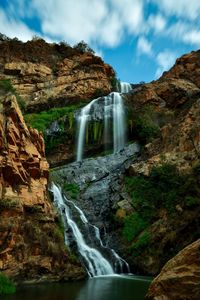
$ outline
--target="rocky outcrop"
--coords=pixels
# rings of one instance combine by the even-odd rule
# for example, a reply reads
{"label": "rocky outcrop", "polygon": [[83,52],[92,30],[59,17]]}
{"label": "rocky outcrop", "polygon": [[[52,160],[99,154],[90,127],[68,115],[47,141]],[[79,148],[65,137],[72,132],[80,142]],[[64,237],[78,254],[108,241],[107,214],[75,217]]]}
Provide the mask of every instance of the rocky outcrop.
{"label": "rocky outcrop", "polygon": [[[135,88],[125,101],[130,109],[130,123],[132,127],[131,138],[139,140],[143,145],[143,151],[141,157],[131,165],[127,174],[131,178],[137,178],[134,180],[144,180],[144,195],[137,196],[137,189],[135,192],[136,181],[130,191],[130,195],[135,204],[132,204],[132,210],[140,213],[145,205],[151,207],[155,198],[153,191],[157,193],[159,189],[152,190],[152,197],[151,202],[145,202],[145,194],[151,193],[145,189],[145,185],[151,184],[153,180],[153,175],[151,172],[153,168],[165,165],[175,166],[177,176],[184,178],[183,183],[180,189],[185,185],[189,185],[187,189],[183,189],[181,198],[178,195],[178,189],[173,191],[174,195],[170,194],[174,200],[174,206],[172,203],[171,210],[167,208],[162,197],[154,208],[152,217],[147,218],[148,224],[145,228],[140,230],[135,237],[126,244],[122,242],[124,246],[124,253],[128,249],[131,254],[126,257],[137,273],[157,275],[164,264],[182,249],[199,238],[199,228],[200,197],[199,184],[200,146],[200,89],[198,78],[200,78],[199,59],[200,52],[198,51],[185,55],[178,59],[174,67],[168,72],[164,73],[162,77],[156,81]],[[142,240],[144,232],[149,239],[145,246],[141,245],[140,254],[137,250],[138,244]],[[151,136],[152,130],[156,127],[158,132],[155,136]],[[168,189],[170,191],[177,183],[176,179]],[[146,222],[146,216],[140,214],[141,218]],[[162,186],[163,181],[156,184]],[[162,174],[166,180],[167,174]],[[170,202],[170,195],[168,199]],[[140,205],[136,202],[139,201]]]}
{"label": "rocky outcrop", "polygon": [[0,46],[0,79],[10,79],[17,92],[26,102],[28,111],[38,111],[45,110],[51,107],[63,106],[75,102],[86,101],[97,96],[107,94],[112,90],[111,81],[115,74],[112,68],[103,62],[102,59],[89,52],[85,52],[72,48],[68,45],[47,44],[42,38],[37,40],[25,43],[14,40],[1,41]]}
{"label": "rocky outcrop", "polygon": [[[160,129],[160,133],[155,140],[150,140],[145,146],[145,157],[141,163],[133,166],[133,172],[139,172],[147,175],[151,169],[153,165],[165,162],[170,163],[174,163],[185,172],[190,172],[191,168],[200,158],[200,121],[199,117],[200,107],[200,82],[199,84],[200,73],[199,62],[200,50],[183,56],[177,60],[175,65],[159,79],[148,84],[145,84],[134,90],[127,100],[127,104],[132,108],[135,114],[141,114],[142,108],[151,106],[153,113],[153,120]],[[134,118],[133,125],[134,127]]]}
{"label": "rocky outcrop", "polygon": [[160,274],[155,278],[150,286],[148,293],[145,299],[152,300],[187,300],[196,300],[200,299],[200,257],[199,253],[200,245],[200,240],[197,241],[188,246],[181,251],[173,258],[169,261],[166,264],[162,269]]}
{"label": "rocky outcrop", "polygon": [[47,182],[49,173],[48,164],[45,157],[43,137],[34,129],[28,129],[24,121],[23,117],[16,101],[15,96],[9,96],[1,102],[0,113],[0,271],[20,281],[33,280],[37,281],[48,280],[55,280],[84,277],[84,272],[76,260],[65,247],[63,233],[59,226],[59,219],[57,214],[48,198],[47,187]]}

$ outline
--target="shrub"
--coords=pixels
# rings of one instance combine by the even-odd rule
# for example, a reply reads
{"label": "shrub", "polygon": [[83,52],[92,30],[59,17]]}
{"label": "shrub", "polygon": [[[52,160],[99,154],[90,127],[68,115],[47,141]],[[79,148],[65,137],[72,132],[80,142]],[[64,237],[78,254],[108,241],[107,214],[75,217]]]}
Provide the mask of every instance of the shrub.
{"label": "shrub", "polygon": [[38,129],[38,131],[43,131],[41,132],[45,133],[45,130],[55,121],[65,116],[66,116],[70,115],[70,119],[71,118],[71,114],[75,112],[75,110],[76,110],[80,108],[85,104],[82,103],[77,103],[79,104],[58,108],[53,108],[47,111],[43,111],[38,113],[32,113],[24,115],[26,123],[31,127]]}
{"label": "shrub", "polygon": [[64,183],[63,186],[64,191],[72,198],[75,199],[78,197],[79,191],[79,186],[77,184],[73,183]]}
{"label": "shrub", "polygon": [[9,93],[9,92],[13,94],[14,95],[15,95],[17,101],[19,106],[22,111],[23,112],[24,112],[26,107],[26,103],[22,97],[20,96],[19,95],[16,91],[16,90],[13,86],[10,80],[11,79],[2,79],[4,80],[0,80],[0,89],[2,89],[5,93]]}
{"label": "shrub", "polygon": [[143,175],[140,175],[132,177],[125,177],[124,183],[126,192],[128,192],[132,199],[132,206],[136,212],[126,217],[123,226],[123,235],[128,241],[132,241],[134,239],[153,222],[159,217],[158,211],[163,208],[167,210],[169,217],[174,217],[176,212],[176,205],[178,204],[189,209],[200,204],[199,198],[198,177],[195,175],[197,171],[196,167],[192,174],[186,175],[180,174],[175,165],[167,164],[160,165],[162,166],[153,167],[148,177]]}
{"label": "shrub", "polygon": [[12,85],[10,80],[8,79],[2,79],[4,80],[0,80],[0,87],[3,91],[7,93],[10,92],[14,94],[16,91],[14,87]]}
{"label": "shrub", "polygon": [[65,229],[63,221],[61,216],[59,214],[57,220],[56,218],[56,223],[60,232],[64,238],[64,233]]}
{"label": "shrub", "polygon": [[10,294],[15,293],[16,289],[16,288],[14,284],[11,279],[10,279],[6,276],[4,274],[0,273],[0,295],[6,294]]}
{"label": "shrub", "polygon": [[141,142],[145,144],[149,142],[154,138],[158,136],[160,129],[156,121],[156,118],[155,113],[152,107],[150,106],[146,107],[145,107],[141,113],[142,114],[136,115],[134,117],[134,127],[135,133],[139,138],[141,141]]}
{"label": "shrub", "polygon": [[198,198],[190,196],[187,196],[185,199],[185,204],[188,208],[193,207],[199,204],[199,202]]}
{"label": "shrub", "polygon": [[88,44],[82,40],[82,41],[77,44],[73,46],[73,48],[79,51],[84,53],[85,52],[89,52],[93,54],[94,54],[94,50],[91,48],[90,48]]}
{"label": "shrub", "polygon": [[132,254],[133,256],[137,256],[141,254],[144,249],[148,247],[150,245],[151,239],[151,235],[149,231],[147,230],[145,230],[138,238],[136,242],[136,243],[133,244],[132,249]]}
{"label": "shrub", "polygon": [[110,81],[111,86],[114,91],[119,91],[120,82],[119,79],[115,78],[117,77],[115,76],[111,78]]}
{"label": "shrub", "polygon": [[125,217],[123,232],[123,235],[126,240],[131,241],[143,230],[145,229],[147,225],[148,225],[146,221],[142,219],[140,215],[136,212],[135,211],[132,215]]}
{"label": "shrub", "polygon": [[4,199],[0,199],[0,211],[6,209],[16,209],[20,207],[20,204],[19,199],[15,199],[3,198]]}

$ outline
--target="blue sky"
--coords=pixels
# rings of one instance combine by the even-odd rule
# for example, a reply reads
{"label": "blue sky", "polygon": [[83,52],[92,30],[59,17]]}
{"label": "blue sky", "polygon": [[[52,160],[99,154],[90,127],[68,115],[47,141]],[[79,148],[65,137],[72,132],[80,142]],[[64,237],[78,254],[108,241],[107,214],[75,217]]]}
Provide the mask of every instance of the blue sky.
{"label": "blue sky", "polygon": [[174,63],[177,57],[183,54],[200,48],[200,0],[80,0],[0,0],[0,32],[5,34],[10,37],[17,37],[21,40],[25,41],[29,40],[35,35],[40,36],[50,42],[54,42],[65,41],[72,45],[77,43],[82,40],[86,42],[95,50],[97,54],[102,56],[104,61],[112,65],[117,73],[117,77],[123,81],[135,83],[142,81],[148,82],[161,76],[162,72],[169,69]]}

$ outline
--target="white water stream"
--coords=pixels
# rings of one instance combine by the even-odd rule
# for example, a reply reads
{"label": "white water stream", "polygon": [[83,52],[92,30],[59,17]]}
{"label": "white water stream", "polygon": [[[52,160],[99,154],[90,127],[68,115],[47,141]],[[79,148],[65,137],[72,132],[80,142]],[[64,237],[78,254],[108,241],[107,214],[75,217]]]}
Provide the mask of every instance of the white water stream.
{"label": "white water stream", "polygon": [[119,92],[112,92],[107,96],[98,98],[93,100],[83,108],[82,107],[81,112],[78,118],[78,132],[77,151],[77,155],[76,160],[80,162],[83,158],[84,149],[86,132],[87,124],[90,120],[91,115],[91,108],[98,109],[98,105],[96,105],[99,101],[99,105],[103,103],[104,109],[103,114],[104,112],[103,120],[104,118],[104,141],[105,145],[110,139],[111,135],[111,127],[109,121],[112,117],[113,126],[112,124],[113,130],[113,153],[119,152],[119,151],[124,148],[126,139],[125,118],[125,114],[123,102],[123,97],[121,93],[128,93],[132,89],[130,83],[120,82]]}
{"label": "white water stream", "polygon": [[[83,236],[80,231],[77,225],[73,220],[70,215],[69,209],[67,205],[66,206],[66,201],[64,200],[60,190],[54,183],[51,188],[51,190],[53,193],[55,202],[62,215],[64,214],[66,218],[65,218],[68,225],[71,229],[72,231],[77,244],[78,250],[80,254],[84,260],[86,264],[85,265],[89,276],[91,277],[102,275],[114,274],[114,271],[112,267],[108,261],[103,257],[99,251],[95,249],[88,246],[85,241]],[[84,215],[82,215],[82,220],[87,221]]]}
{"label": "white water stream", "polygon": [[[81,220],[86,225],[88,230],[92,227],[95,234],[94,239],[98,240],[100,247],[107,249],[107,252],[109,249],[112,256],[115,269],[122,273],[124,269],[124,265],[126,267],[128,274],[130,271],[127,262],[122,259],[115,251],[104,246],[100,237],[99,229],[95,226],[89,223],[86,217],[80,208],[71,201],[67,200],[62,194],[60,188],[54,184],[52,184],[51,190],[54,196],[54,202],[59,211],[62,216],[65,225],[65,229],[70,228],[71,230],[79,252],[83,260],[86,269],[89,276],[91,277],[103,275],[110,275],[115,274],[115,272],[109,261],[96,249],[88,245],[85,240],[78,226],[71,216],[69,208],[67,204],[71,204],[75,208],[78,213]],[[68,246],[68,240],[66,234],[66,229],[65,232],[65,241]]]}

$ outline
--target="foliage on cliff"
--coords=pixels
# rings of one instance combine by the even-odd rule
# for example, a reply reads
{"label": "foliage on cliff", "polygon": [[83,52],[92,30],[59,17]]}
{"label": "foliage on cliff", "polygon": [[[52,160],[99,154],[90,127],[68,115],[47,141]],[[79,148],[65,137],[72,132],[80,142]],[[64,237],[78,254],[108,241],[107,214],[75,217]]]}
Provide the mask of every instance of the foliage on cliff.
{"label": "foliage on cliff", "polygon": [[[144,261],[151,257],[158,258],[165,261],[177,253],[183,246],[199,237],[200,227],[194,218],[193,214],[200,211],[200,193],[199,186],[200,170],[199,165],[194,166],[190,174],[181,174],[176,165],[164,164],[153,168],[148,176],[141,175],[133,176],[125,176],[124,185],[126,192],[130,195],[132,202],[132,213],[126,216],[123,220],[123,236],[129,243],[129,251],[132,256],[136,258],[135,262]],[[186,232],[182,237],[183,227]],[[168,247],[168,251],[163,251]],[[193,227],[192,232],[190,227]],[[157,261],[157,264],[161,263]]]}
{"label": "foliage on cliff", "polygon": [[15,293],[16,289],[16,288],[12,280],[11,280],[6,276],[4,274],[0,273],[0,295],[8,294],[12,294]]}

